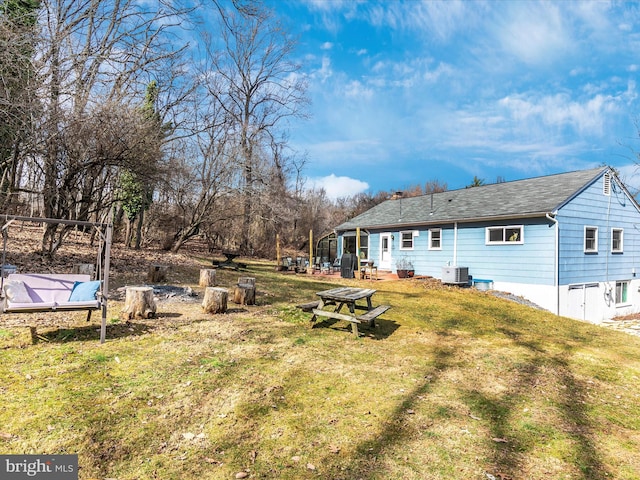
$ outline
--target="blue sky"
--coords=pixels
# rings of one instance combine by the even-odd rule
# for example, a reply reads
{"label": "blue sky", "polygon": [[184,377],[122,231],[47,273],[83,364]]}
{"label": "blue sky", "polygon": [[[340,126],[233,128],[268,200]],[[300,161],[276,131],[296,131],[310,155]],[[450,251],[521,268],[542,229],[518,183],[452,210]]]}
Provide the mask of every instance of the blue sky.
{"label": "blue sky", "polygon": [[364,192],[399,190],[436,179],[453,190],[471,184],[474,175],[492,184],[500,177],[508,181],[605,165],[617,167],[631,187],[640,183],[635,174],[636,152],[640,151],[640,104],[637,81],[640,65],[640,3],[622,2],[451,1],[266,0],[291,32],[299,36],[298,54],[309,82],[310,119],[291,124],[291,145],[299,152],[307,154],[307,185],[323,186],[331,198]]}

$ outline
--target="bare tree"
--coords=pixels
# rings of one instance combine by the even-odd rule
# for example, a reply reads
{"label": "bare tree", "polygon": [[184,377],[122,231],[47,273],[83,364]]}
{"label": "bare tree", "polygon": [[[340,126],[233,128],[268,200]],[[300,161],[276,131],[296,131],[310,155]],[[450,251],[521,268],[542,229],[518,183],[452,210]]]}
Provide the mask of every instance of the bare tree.
{"label": "bare tree", "polygon": [[37,17],[39,2],[35,0],[1,0],[0,5],[0,195],[0,204],[5,211],[10,208],[10,203],[15,203],[14,194],[17,190],[21,161],[25,148],[24,143],[33,130],[33,120],[39,107],[35,101],[35,90],[37,83],[32,61],[34,56],[37,33]]}
{"label": "bare tree", "polygon": [[441,182],[437,179],[433,179],[426,182],[424,190],[424,194],[439,193],[444,192],[448,190],[448,186],[446,182]]}
{"label": "bare tree", "polygon": [[[260,170],[260,164],[266,167],[270,156],[272,166],[277,169],[283,167],[273,163],[281,146],[280,134],[287,118],[303,116],[303,107],[307,104],[305,79],[299,74],[300,65],[293,61],[292,56],[296,44],[276,20],[270,10],[255,2],[249,3],[234,2],[234,8],[226,9],[218,0],[213,1],[220,15],[220,34],[224,46],[220,49],[209,39],[205,42],[212,69],[211,76],[216,79],[209,84],[208,92],[211,97],[224,111],[229,123],[229,132],[237,146],[240,187],[242,195],[242,225],[239,246],[242,252],[251,252],[251,224],[256,215],[255,204],[260,184],[265,178]],[[272,146],[277,146],[276,150],[266,154]]]}
{"label": "bare tree", "polygon": [[229,195],[232,182],[233,170],[230,158],[234,154],[224,113],[215,102],[208,111],[199,110],[195,104],[192,113],[194,134],[188,139],[188,146],[178,171],[182,171],[183,175],[172,175],[168,187],[174,194],[174,198],[180,214],[176,232],[173,239],[172,251],[176,252],[191,238],[201,233],[203,224],[212,225],[229,215],[226,206],[221,205],[221,199]]}
{"label": "bare tree", "polygon": [[[141,4],[133,0],[99,0],[88,2],[80,0],[42,0],[42,34],[38,47],[38,67],[42,84],[39,92],[45,110],[40,124],[39,153],[36,158],[40,166],[45,217],[65,219],[91,215],[96,203],[90,199],[103,195],[101,179],[105,178],[111,169],[125,166],[135,171],[145,171],[157,160],[161,141],[153,123],[140,114],[139,106],[149,79],[159,77],[172,69],[172,63],[179,56],[181,48],[172,47],[168,34],[179,22],[180,12],[162,2]],[[51,223],[43,236],[43,253],[54,254],[65,236],[65,229]],[[102,201],[100,207],[109,203]]]}

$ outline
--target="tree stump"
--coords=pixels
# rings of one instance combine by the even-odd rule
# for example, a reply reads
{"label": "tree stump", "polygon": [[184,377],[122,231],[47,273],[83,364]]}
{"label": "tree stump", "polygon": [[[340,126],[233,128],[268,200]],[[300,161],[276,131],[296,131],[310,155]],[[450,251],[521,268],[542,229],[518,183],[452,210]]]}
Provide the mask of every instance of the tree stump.
{"label": "tree stump", "polygon": [[165,281],[169,267],[165,265],[151,265],[148,270],[147,279],[148,283],[152,284],[160,282]]}
{"label": "tree stump", "polygon": [[228,290],[224,288],[214,287],[206,287],[202,306],[204,312],[216,314],[217,313],[225,313],[227,309]]}
{"label": "tree stump", "polygon": [[84,274],[89,275],[91,279],[94,279],[95,268],[95,264],[74,264],[73,267],[72,273],[75,274]]}
{"label": "tree stump", "polygon": [[126,290],[125,305],[122,311],[122,317],[127,320],[130,320],[136,318],[154,318],[156,311],[156,304],[153,295],[153,287],[127,287]]}
{"label": "tree stump", "polygon": [[239,285],[250,285],[255,287],[255,283],[256,281],[254,277],[239,277],[238,284]]}
{"label": "tree stump", "polygon": [[233,299],[234,303],[242,305],[255,305],[255,286],[248,284],[239,284],[235,286]]}
{"label": "tree stump", "polygon": [[216,269],[201,269],[200,271],[199,286],[204,287],[212,287],[216,285]]}

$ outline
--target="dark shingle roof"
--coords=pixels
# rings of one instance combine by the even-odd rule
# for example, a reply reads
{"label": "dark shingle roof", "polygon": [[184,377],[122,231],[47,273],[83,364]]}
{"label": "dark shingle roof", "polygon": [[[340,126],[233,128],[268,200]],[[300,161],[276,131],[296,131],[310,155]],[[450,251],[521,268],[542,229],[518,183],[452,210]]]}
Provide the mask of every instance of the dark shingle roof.
{"label": "dark shingle roof", "polygon": [[357,228],[392,227],[494,219],[541,216],[553,212],[603,173],[607,168],[600,168],[566,173],[449,191],[421,196],[386,201],[336,227],[337,231],[351,230]]}

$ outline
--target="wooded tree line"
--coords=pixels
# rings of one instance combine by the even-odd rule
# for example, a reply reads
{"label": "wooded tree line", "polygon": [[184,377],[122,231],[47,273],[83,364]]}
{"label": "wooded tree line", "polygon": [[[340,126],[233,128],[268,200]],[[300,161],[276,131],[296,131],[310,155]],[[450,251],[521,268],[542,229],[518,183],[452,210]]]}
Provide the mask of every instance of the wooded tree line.
{"label": "wooded tree line", "polygon": [[[360,195],[331,202],[322,190],[306,189],[303,181],[306,158],[289,147],[286,133],[289,122],[305,119],[307,102],[305,78],[294,54],[295,41],[267,8],[256,2],[213,0],[200,9],[169,1],[141,2],[129,0],[0,0],[0,211],[11,214],[86,221],[104,221],[114,212],[117,239],[133,249],[153,244],[176,252],[193,237],[205,238],[210,248],[273,257],[276,233],[287,246],[305,250],[310,228],[318,235],[386,198],[389,194]],[[42,254],[54,255],[72,226],[49,224],[42,237]]]}

